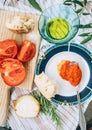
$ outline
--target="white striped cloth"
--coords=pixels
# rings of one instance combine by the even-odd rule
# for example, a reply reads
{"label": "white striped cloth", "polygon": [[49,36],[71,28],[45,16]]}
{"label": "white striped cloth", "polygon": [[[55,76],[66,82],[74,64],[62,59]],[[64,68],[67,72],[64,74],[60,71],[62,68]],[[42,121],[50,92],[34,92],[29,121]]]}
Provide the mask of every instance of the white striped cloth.
{"label": "white striped cloth", "polygon": [[[78,112],[79,114],[78,106],[67,106],[61,105],[63,106],[58,106],[58,112],[61,118],[62,125],[61,128],[58,129],[55,124],[54,124],[50,118],[42,113],[40,113],[38,117],[30,119],[24,119],[17,117],[13,109],[12,99],[13,100],[20,96],[25,94],[29,94],[30,93],[26,90],[22,90],[19,88],[15,88],[15,89],[12,94],[11,97],[10,111],[9,113],[8,120],[7,120],[12,129],[13,130],[76,130],[77,125],[78,125],[79,116]],[[0,0],[0,9],[2,9],[11,11],[24,12],[35,14],[40,14],[40,12],[36,10],[30,5],[29,4],[27,0],[7,0],[7,1],[4,7],[2,3],[5,0]],[[64,0],[37,0],[37,1],[40,5],[43,10],[53,4],[60,3],[64,2],[62,1]],[[92,18],[88,16],[87,16],[88,18],[83,17],[79,18],[81,19],[81,23],[87,23],[91,21],[92,23]],[[89,103],[92,99],[92,97],[90,97],[86,102],[82,104],[83,111],[85,112]],[[44,40],[42,40],[40,49],[41,47],[40,54],[44,45],[47,48],[51,45]],[[92,51],[92,41],[88,42],[90,43],[85,44],[86,47],[91,51]],[[75,38],[71,41],[76,41],[78,44],[82,39],[78,37],[78,33]],[[84,30],[82,31],[87,31],[85,30]]]}

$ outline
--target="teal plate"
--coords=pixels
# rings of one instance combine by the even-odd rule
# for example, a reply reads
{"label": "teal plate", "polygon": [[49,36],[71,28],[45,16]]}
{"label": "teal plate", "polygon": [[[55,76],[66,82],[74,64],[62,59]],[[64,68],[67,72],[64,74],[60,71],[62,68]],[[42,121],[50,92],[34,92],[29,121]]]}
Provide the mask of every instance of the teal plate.
{"label": "teal plate", "polygon": [[43,58],[42,56],[42,59],[40,59],[37,65],[36,72],[37,75],[41,73],[41,72],[45,72],[45,73],[49,78],[54,80],[58,83],[59,87],[59,92],[50,100],[53,102],[57,104],[57,103],[62,104],[72,105],[76,105],[78,104],[76,92],[76,88],[72,87],[69,82],[62,79],[58,74],[57,68],[57,64],[62,60],[64,59],[67,60],[76,61],[79,65],[82,71],[82,79],[79,85],[79,89],[80,93],[81,103],[85,102],[91,95],[92,94],[90,88],[92,89],[92,53],[84,47],[78,44],[72,43],[62,43],[64,44],[59,45],[61,44],[56,45],[56,44],[48,49],[44,54],[45,54]]}

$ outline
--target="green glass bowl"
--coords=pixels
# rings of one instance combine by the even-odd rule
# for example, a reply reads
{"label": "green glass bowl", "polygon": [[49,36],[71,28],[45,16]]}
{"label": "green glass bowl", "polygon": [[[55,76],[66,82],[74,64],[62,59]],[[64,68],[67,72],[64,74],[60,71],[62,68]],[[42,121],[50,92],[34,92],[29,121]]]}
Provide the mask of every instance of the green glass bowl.
{"label": "green glass bowl", "polygon": [[[71,7],[66,5],[58,4],[59,5],[52,6],[43,11],[41,15],[40,16],[38,24],[38,27],[40,34],[42,37],[43,38],[49,42],[52,43],[64,43],[69,41],[73,38],[75,38],[73,37],[77,34],[79,27],[80,21],[78,16]],[[49,36],[51,35],[48,35],[47,28],[48,23],[55,18],[60,18],[64,19],[68,22],[69,26],[69,31],[67,36],[63,38],[59,39],[55,39]]]}

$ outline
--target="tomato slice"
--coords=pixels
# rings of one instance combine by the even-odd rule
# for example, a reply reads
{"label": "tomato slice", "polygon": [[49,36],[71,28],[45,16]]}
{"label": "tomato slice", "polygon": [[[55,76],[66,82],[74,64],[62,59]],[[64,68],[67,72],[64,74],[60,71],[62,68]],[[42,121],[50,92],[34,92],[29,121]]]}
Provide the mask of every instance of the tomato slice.
{"label": "tomato slice", "polygon": [[[2,65],[1,64],[0,68],[2,71],[1,75],[5,83],[10,86],[16,86],[22,83],[24,80],[26,76],[26,70],[23,65],[19,60],[10,58],[8,58],[3,60],[2,61]],[[5,66],[2,67],[3,64]]]}
{"label": "tomato slice", "polygon": [[4,59],[5,58],[14,58],[16,56],[18,49],[17,44],[15,40],[14,40],[9,39],[5,40],[1,42],[0,43],[0,60]]}
{"label": "tomato slice", "polygon": [[23,62],[26,62],[30,60],[35,56],[36,50],[36,45],[33,43],[27,40],[26,40],[22,43],[22,47],[21,45],[20,50],[17,56],[18,59]]}
{"label": "tomato slice", "polygon": [[7,58],[0,61],[0,72],[2,73],[11,71],[15,69],[20,68],[21,65],[22,67],[22,64],[19,60],[11,58]]}

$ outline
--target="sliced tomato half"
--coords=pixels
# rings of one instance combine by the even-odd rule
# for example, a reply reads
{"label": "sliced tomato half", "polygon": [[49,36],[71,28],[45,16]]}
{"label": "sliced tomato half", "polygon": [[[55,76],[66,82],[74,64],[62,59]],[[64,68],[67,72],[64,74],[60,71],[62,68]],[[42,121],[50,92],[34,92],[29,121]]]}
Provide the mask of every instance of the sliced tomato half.
{"label": "sliced tomato half", "polygon": [[18,49],[17,44],[15,40],[14,40],[9,39],[5,40],[1,42],[0,43],[0,60],[4,59],[5,58],[14,58],[16,56]]}
{"label": "sliced tomato half", "polygon": [[[10,58],[8,58],[3,60],[2,61],[3,66],[4,65],[3,69],[0,70],[2,70],[2,71],[1,75],[5,83],[10,86],[16,86],[22,83],[24,80],[26,76],[26,70],[23,65],[19,60]],[[1,66],[0,67],[1,68]]]}
{"label": "sliced tomato half", "polygon": [[20,61],[25,62],[29,61],[30,60],[35,56],[36,50],[36,45],[33,43],[27,40],[25,40],[22,44],[20,48],[20,50],[17,57]]}
{"label": "sliced tomato half", "polygon": [[7,58],[0,61],[0,71],[1,73],[8,72],[9,72],[15,69],[20,68],[20,66],[23,66],[21,62],[19,60],[11,58]]}

